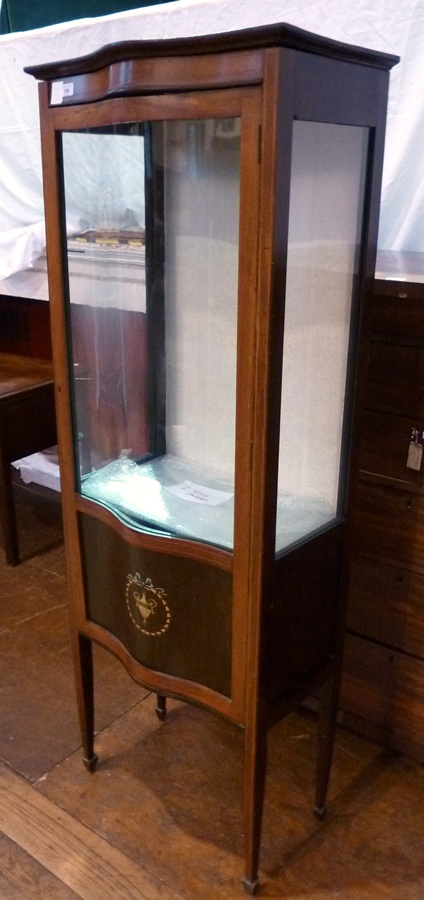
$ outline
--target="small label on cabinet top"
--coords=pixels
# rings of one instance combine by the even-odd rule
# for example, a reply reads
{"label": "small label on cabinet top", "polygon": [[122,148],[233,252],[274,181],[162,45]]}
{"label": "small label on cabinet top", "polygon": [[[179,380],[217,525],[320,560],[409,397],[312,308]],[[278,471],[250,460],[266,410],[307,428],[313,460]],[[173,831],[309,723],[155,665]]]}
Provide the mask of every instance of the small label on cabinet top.
{"label": "small label on cabinet top", "polygon": [[51,96],[50,101],[51,105],[60,105],[65,97],[69,97],[73,95],[74,91],[74,82],[69,82],[58,81],[52,83],[51,88]]}

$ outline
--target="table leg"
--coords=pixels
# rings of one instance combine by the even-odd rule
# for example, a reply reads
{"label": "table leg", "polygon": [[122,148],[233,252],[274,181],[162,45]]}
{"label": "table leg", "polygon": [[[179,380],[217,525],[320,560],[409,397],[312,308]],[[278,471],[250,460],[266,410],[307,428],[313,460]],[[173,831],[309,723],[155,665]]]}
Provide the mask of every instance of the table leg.
{"label": "table leg", "polygon": [[9,565],[14,566],[20,562],[19,546],[12,483],[9,460],[4,458],[4,454],[0,446],[0,521],[2,530],[6,560]]}

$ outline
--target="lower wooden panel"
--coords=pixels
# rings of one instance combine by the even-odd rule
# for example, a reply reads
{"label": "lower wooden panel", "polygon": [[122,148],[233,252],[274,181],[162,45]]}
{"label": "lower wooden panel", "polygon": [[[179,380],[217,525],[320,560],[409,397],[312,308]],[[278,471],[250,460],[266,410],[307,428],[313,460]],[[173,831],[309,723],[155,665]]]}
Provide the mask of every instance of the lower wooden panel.
{"label": "lower wooden panel", "polygon": [[275,563],[274,581],[267,597],[268,605],[264,628],[264,674],[267,691],[267,699],[272,703],[296,690],[320,671],[325,670],[336,651],[340,604],[342,603],[341,586],[341,568],[344,534],[344,525],[340,523],[281,556]]}
{"label": "lower wooden panel", "polygon": [[128,543],[106,524],[90,516],[81,514],[79,518],[85,580],[87,618],[116,636],[135,660],[153,671],[185,679],[210,688],[227,697],[231,696],[232,594],[232,574],[206,563],[165,553],[143,549]]}
{"label": "lower wooden panel", "polygon": [[412,756],[420,761],[424,761],[424,661],[387,648],[361,637],[348,635],[346,641],[344,667],[340,705],[345,723],[393,748]]}

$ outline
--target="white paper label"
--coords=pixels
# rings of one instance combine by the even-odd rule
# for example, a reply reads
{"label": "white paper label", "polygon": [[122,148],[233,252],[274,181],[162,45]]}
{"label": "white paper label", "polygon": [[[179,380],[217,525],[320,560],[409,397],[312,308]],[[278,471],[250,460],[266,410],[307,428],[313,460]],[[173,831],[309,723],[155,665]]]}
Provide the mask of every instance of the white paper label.
{"label": "white paper label", "polygon": [[179,484],[168,486],[166,489],[176,496],[191,502],[211,506],[216,506],[226,502],[233,497],[233,493],[218,490],[203,486],[187,480]]}
{"label": "white paper label", "polygon": [[50,101],[52,105],[58,105],[62,103],[64,97],[68,97],[73,95],[74,91],[74,82],[68,82],[58,81],[52,83],[51,90],[51,99]]}

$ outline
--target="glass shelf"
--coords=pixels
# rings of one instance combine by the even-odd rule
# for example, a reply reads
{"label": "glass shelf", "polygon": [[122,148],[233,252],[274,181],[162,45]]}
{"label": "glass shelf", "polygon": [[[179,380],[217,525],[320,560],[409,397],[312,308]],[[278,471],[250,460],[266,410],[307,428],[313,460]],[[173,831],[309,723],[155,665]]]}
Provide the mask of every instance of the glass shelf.
{"label": "glass shelf", "polygon": [[[81,495],[105,505],[125,523],[138,530],[151,529],[159,533],[197,540],[231,550],[233,546],[234,491],[232,482],[186,461],[168,455],[141,464],[127,458],[118,459],[83,478]],[[276,547],[280,551],[334,520],[334,511],[325,501],[318,498],[279,494],[278,502],[278,526]]]}

